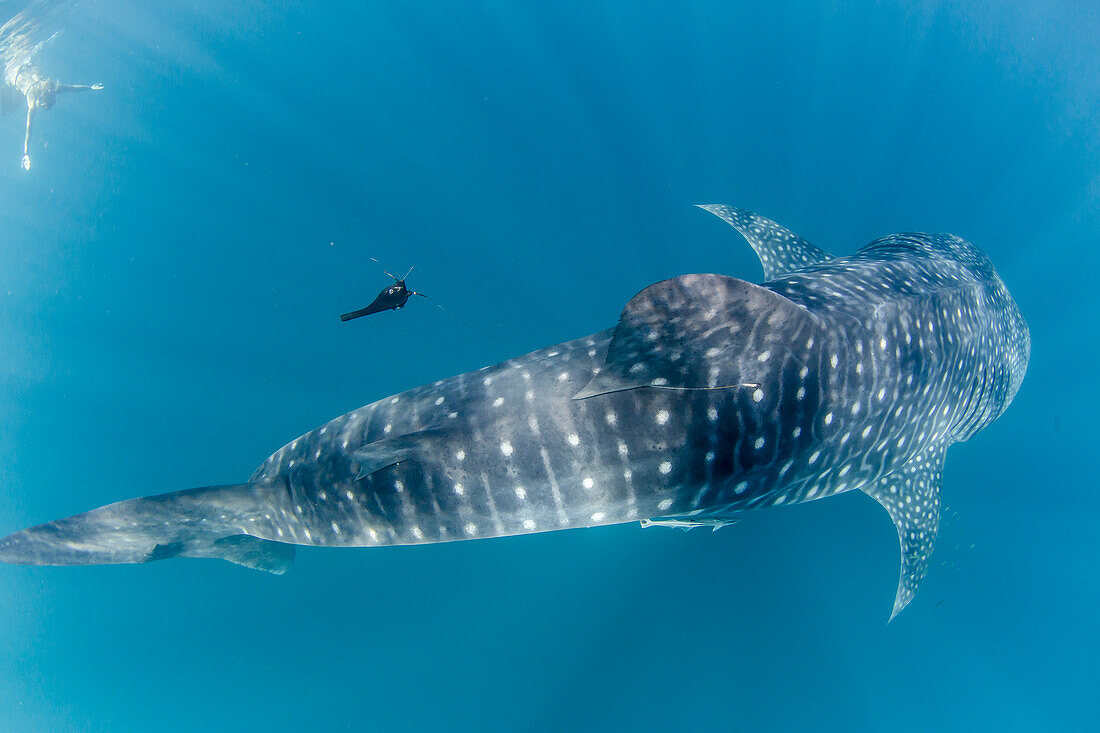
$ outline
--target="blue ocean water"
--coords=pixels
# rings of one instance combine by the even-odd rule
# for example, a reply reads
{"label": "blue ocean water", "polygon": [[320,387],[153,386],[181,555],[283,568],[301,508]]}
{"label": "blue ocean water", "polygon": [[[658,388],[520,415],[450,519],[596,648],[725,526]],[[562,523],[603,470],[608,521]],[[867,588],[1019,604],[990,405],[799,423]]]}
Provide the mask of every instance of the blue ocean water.
{"label": "blue ocean water", "polygon": [[[0,567],[0,731],[388,730],[1084,730],[1096,727],[1100,601],[1093,433],[1100,211],[1100,8],[1093,2],[478,2],[334,3],[90,0],[76,4],[6,0],[0,23],[27,12],[0,45],[45,42],[33,58],[46,75],[70,83],[104,83],[104,92],[65,96],[35,120],[31,171],[20,169],[23,113],[3,117],[0,139],[0,534],[128,497],[245,479],[270,452],[314,426],[370,400],[612,325],[625,301],[650,282],[693,271],[760,279],[759,263],[734,231],[690,205],[718,201],[756,210],[838,254],[892,231],[954,231],[987,251],[1028,319],[1034,344],[1029,374],[1008,413],[972,440],[949,450],[944,479],[945,519],[929,574],[912,605],[887,625],[897,577],[897,535],[882,509],[860,493],[755,513],[718,534],[620,526],[475,542],[362,550],[301,549],[292,572],[275,578],[212,560],[79,568]],[[423,303],[343,325],[336,316],[365,304],[387,282],[370,256],[398,271],[416,265],[409,283],[504,344]]]}

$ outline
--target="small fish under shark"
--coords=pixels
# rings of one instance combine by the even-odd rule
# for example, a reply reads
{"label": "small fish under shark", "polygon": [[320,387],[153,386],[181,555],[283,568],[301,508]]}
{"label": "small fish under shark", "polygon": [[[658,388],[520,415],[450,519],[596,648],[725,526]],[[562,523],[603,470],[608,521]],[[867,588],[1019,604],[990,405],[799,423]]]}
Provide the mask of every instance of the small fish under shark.
{"label": "small fish under shark", "polygon": [[938,530],[941,476],[947,446],[972,436],[1004,412],[1020,386],[1029,360],[1030,333],[1014,301],[985,254],[957,235],[911,233],[888,235],[847,256],[834,257],[766,218],[732,206],[701,206],[729,223],[751,244],[764,267],[763,285],[715,274],[687,274],[651,285],[631,299],[612,329],[391,396],[337,418],[280,448],[245,482],[131,499],[14,533],[0,540],[0,561],[41,565],[136,563],[176,557],[211,557],[278,574],[289,569],[296,545],[352,547],[445,542],[639,521],[644,525],[719,527],[734,522],[745,511],[861,490],[882,504],[897,527],[902,566],[891,619],[910,602],[925,574]]}

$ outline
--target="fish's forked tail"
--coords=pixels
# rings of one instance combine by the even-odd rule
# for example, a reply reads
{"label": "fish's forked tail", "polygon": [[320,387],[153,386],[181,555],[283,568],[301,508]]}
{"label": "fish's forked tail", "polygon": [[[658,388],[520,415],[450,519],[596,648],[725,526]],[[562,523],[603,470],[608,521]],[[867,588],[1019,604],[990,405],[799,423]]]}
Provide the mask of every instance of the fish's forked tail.
{"label": "fish's forked tail", "polygon": [[248,525],[262,516],[262,488],[244,484],[207,487],[126,500],[70,517],[29,528],[0,539],[0,561],[16,564],[39,565],[74,565],[140,563],[176,557],[220,558],[239,565],[275,574],[284,574],[293,562],[294,546],[247,534]]}

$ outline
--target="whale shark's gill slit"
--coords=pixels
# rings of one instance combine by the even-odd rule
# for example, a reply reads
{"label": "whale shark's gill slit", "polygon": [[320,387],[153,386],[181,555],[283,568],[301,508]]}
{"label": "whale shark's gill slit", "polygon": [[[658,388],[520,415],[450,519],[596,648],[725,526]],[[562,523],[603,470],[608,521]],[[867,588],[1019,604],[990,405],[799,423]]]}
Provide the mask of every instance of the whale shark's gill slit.
{"label": "whale shark's gill slit", "polygon": [[979,369],[979,374],[972,379],[977,388],[968,397],[968,402],[956,429],[958,440],[966,441],[976,432],[981,423],[982,414],[986,406],[987,389],[989,382],[988,369]]}

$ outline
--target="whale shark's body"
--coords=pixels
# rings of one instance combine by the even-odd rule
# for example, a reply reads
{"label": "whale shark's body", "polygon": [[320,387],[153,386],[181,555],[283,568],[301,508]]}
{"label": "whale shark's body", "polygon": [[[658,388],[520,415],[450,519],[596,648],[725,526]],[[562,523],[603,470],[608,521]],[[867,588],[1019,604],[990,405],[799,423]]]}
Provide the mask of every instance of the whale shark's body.
{"label": "whale shark's body", "polygon": [[293,558],[293,545],[368,546],[461,540],[635,521],[674,526],[722,526],[748,509],[813,500],[858,488],[882,503],[897,526],[902,552],[901,578],[892,614],[906,606],[924,575],[938,527],[940,475],[947,446],[971,436],[1003,412],[1021,384],[1030,352],[1027,325],[986,256],[954,235],[900,234],[878,239],[851,256],[833,257],[765,218],[727,206],[706,206],[741,232],[761,257],[766,281],[760,286],[721,275],[687,275],[652,285],[629,301],[616,328],[398,394],[341,416],[286,445],[261,465],[247,483],[133,499],[15,533],[0,541],[0,561],[33,564],[139,563],[176,556],[216,557],[270,572],[284,572]]}

